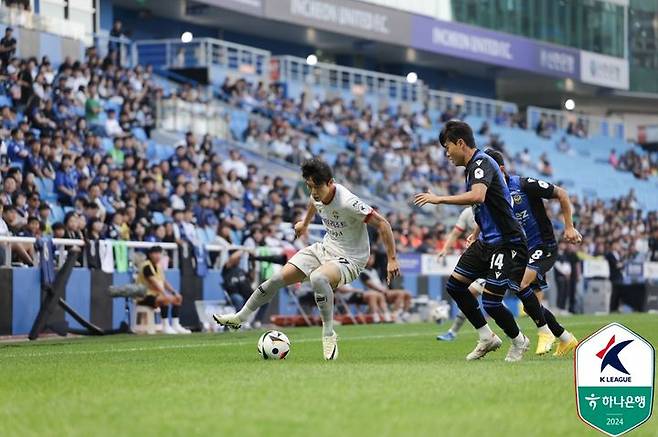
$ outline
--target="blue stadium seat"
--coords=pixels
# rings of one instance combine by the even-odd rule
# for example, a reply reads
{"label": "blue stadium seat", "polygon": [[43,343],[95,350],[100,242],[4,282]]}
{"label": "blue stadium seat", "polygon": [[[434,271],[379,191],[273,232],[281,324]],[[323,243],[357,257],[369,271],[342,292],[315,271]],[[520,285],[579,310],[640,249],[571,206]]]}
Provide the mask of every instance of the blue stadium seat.
{"label": "blue stadium seat", "polygon": [[13,104],[10,98],[9,98],[5,95],[0,95],[0,107],[5,106],[13,107]]}
{"label": "blue stadium seat", "polygon": [[143,142],[148,140],[146,133],[141,127],[136,127],[132,129],[132,132],[136,139]]}
{"label": "blue stadium seat", "polygon": [[154,224],[159,225],[164,224],[165,222],[165,217],[163,213],[159,212],[155,211],[157,212],[153,212],[153,220]]}

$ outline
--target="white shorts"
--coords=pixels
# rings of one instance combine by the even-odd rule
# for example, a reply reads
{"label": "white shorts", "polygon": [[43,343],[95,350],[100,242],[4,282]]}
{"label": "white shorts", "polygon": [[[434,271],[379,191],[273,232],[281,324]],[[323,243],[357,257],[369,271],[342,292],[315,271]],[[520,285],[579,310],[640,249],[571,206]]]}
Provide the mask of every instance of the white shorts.
{"label": "white shorts", "polygon": [[296,267],[306,275],[307,279],[313,271],[328,263],[334,263],[339,269],[341,273],[341,278],[338,287],[348,284],[357,279],[365,267],[365,263],[362,264],[355,261],[328,253],[324,246],[321,242],[317,242],[297,252],[288,262]]}

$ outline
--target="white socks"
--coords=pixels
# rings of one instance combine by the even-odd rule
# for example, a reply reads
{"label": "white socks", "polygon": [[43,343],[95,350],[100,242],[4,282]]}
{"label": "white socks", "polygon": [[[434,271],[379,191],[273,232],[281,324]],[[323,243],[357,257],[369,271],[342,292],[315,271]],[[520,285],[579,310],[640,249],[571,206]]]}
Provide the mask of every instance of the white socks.
{"label": "white socks", "polygon": [[565,329],[558,339],[563,342],[567,342],[571,340],[572,336],[572,334],[570,333]]}
{"label": "white socks", "polygon": [[546,324],[538,328],[538,332],[540,333],[549,334],[553,335],[552,334],[548,326],[548,324]]}
{"label": "white socks", "polygon": [[276,273],[269,279],[265,281],[254,291],[240,311],[235,315],[243,322],[248,321],[249,317],[263,305],[270,302],[275,294],[281,288],[286,285],[280,273]]}
{"label": "white socks", "polygon": [[477,329],[478,334],[480,340],[489,340],[494,334],[493,332],[488,325],[489,324],[486,324],[482,327]]}
{"label": "white socks", "polygon": [[516,346],[520,346],[523,345],[525,336],[524,335],[522,332],[519,332],[518,336],[516,338],[512,339],[512,343]]}
{"label": "white socks", "polygon": [[333,321],[334,299],[334,294],[329,280],[322,272],[314,271],[309,277],[315,296],[315,300],[319,310],[323,325],[323,336],[329,336],[333,335]]}

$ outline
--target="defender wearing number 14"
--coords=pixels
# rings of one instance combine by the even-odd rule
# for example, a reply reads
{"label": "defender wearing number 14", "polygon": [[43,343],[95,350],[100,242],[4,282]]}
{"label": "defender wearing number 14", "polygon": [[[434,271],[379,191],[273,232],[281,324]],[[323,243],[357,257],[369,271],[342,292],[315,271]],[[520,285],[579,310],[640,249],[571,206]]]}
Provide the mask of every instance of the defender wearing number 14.
{"label": "defender wearing number 14", "polygon": [[[516,221],[511,204],[511,196],[503,175],[493,158],[476,148],[473,132],[469,125],[460,121],[448,121],[441,131],[439,141],[446,151],[446,156],[455,166],[466,166],[466,193],[450,196],[438,196],[429,192],[416,194],[413,202],[418,206],[436,204],[472,205],[475,220],[481,232],[478,240],[471,244],[461,257],[446,285],[447,291],[469,321],[477,330],[479,337],[476,347],[465,359],[476,360],[501,347],[502,341],[489,327],[481,311],[477,300],[468,289],[469,285],[480,277],[486,280],[482,298],[483,308],[510,339],[512,343],[505,360],[509,362],[520,361],[530,345],[530,341],[520,330],[511,312],[503,304],[503,298],[508,288],[518,292],[528,259],[526,239],[520,224]],[[532,292],[524,304],[527,308],[532,305],[534,311],[541,311],[540,304]]]}

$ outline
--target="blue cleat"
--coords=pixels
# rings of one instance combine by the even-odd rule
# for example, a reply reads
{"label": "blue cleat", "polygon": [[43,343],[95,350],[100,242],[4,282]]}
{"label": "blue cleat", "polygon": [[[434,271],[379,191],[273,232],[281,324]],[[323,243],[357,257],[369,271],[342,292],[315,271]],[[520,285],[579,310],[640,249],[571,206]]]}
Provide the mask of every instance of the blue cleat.
{"label": "blue cleat", "polygon": [[456,334],[455,334],[450,331],[447,332],[443,334],[441,334],[436,337],[437,340],[442,341],[453,341],[457,338]]}

